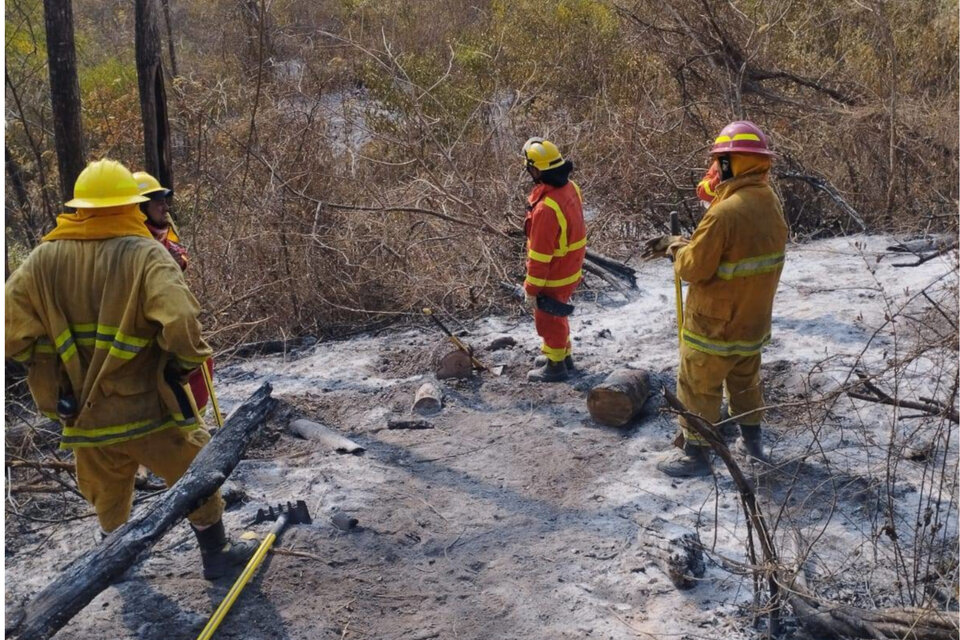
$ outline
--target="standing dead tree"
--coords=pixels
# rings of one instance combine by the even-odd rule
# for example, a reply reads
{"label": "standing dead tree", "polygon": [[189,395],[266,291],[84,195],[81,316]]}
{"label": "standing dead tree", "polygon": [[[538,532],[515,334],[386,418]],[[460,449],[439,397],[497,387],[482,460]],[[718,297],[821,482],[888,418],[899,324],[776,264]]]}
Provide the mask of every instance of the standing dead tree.
{"label": "standing dead tree", "polygon": [[175,52],[170,5],[171,0],[161,0],[164,13],[165,24],[168,44],[168,48],[171,67],[171,74],[174,79],[179,75]]}
{"label": "standing dead tree", "polygon": [[54,121],[54,137],[59,169],[61,192],[64,201],[71,199],[75,180],[85,166],[85,158],[82,129],[80,92],[78,79],[74,35],[72,2],[59,0],[43,0],[52,109]]}
{"label": "standing dead tree", "polygon": [[170,130],[168,119],[162,61],[162,45],[158,23],[157,0],[136,0],[135,13],[135,44],[140,103],[143,125],[145,166],[147,171],[158,178],[161,184],[168,188],[173,188]]}

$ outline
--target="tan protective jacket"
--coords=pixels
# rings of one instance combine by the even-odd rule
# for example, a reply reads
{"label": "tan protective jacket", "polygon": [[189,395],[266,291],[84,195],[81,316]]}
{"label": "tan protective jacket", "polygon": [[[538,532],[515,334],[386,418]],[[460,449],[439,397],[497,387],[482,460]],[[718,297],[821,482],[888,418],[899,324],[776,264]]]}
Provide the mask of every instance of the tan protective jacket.
{"label": "tan protective jacket", "polygon": [[715,199],[698,226],[689,244],[676,253],[675,270],[683,280],[690,283],[684,314],[683,341],[690,347],[709,354],[722,356],[759,354],[770,338],[772,307],[784,261],[787,230],[779,200],[766,181],[767,171],[752,171],[718,184]]}
{"label": "tan protective jacket", "polygon": [[183,385],[167,383],[163,372],[172,358],[181,370],[193,370],[212,354],[201,336],[198,302],[187,287],[180,268],[161,244],[148,237],[125,236],[101,240],[59,240],[39,245],[6,282],[5,356],[27,364],[29,388],[40,411],[55,420],[59,393],[73,393],[80,409],[75,419],[64,425],[61,448],[102,446],[130,440],[167,427],[196,428],[199,421],[190,409],[192,398]]}

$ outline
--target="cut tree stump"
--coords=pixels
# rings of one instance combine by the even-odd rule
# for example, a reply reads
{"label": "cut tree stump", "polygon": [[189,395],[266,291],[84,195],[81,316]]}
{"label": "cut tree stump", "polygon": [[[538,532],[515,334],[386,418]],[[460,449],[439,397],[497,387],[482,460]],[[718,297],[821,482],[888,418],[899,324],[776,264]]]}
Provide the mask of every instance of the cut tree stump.
{"label": "cut tree stump", "polygon": [[678,589],[691,589],[705,573],[705,566],[701,542],[696,532],[658,517],[639,520],[638,542],[643,552],[652,559]]}
{"label": "cut tree stump", "polygon": [[[74,562],[26,605],[24,609],[7,618],[6,635],[23,640],[48,639],[117,578],[135,565],[139,557],[148,551],[171,528],[197,507],[198,503],[215,492],[234,469],[256,432],[277,402],[271,396],[271,386],[265,383],[231,415],[224,426],[199,453],[184,475],[148,510],[109,535],[103,544]],[[200,566],[198,554],[196,566]]]}
{"label": "cut tree stump", "polygon": [[422,415],[431,415],[440,412],[442,408],[443,393],[437,386],[429,382],[422,385],[416,393],[412,408],[412,412]]}
{"label": "cut tree stump", "polygon": [[620,369],[613,372],[601,383],[589,391],[587,402],[589,411],[594,421],[607,426],[620,427],[626,425],[640,412],[650,393],[650,376],[645,370]]}
{"label": "cut tree stump", "polygon": [[364,447],[349,439],[332,429],[316,422],[305,419],[299,419],[291,422],[288,427],[291,432],[301,438],[318,442],[324,447],[338,453],[355,454],[359,455],[366,451]]}
{"label": "cut tree stump", "polygon": [[470,355],[445,339],[435,347],[432,353],[432,361],[433,369],[437,379],[448,379],[452,378],[463,379],[472,377],[473,364]]}

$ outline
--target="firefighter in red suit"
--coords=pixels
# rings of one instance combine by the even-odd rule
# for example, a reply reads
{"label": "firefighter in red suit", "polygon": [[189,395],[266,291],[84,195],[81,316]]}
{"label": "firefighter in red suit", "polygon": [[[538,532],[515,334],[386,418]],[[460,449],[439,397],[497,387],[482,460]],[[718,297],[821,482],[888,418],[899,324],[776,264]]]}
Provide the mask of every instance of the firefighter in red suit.
{"label": "firefighter in red suit", "polygon": [[528,140],[523,147],[524,162],[527,171],[535,182],[535,186],[529,196],[525,226],[527,242],[526,276],[524,284],[527,307],[533,310],[537,333],[544,340],[541,348],[546,358],[544,365],[527,373],[529,381],[555,382],[566,380],[574,368],[568,318],[551,315],[538,308],[537,296],[546,296],[564,303],[568,302],[582,278],[582,269],[586,248],[586,231],[582,209],[582,198],[580,189],[569,177],[574,165],[564,158],[556,145],[549,141],[536,137]]}

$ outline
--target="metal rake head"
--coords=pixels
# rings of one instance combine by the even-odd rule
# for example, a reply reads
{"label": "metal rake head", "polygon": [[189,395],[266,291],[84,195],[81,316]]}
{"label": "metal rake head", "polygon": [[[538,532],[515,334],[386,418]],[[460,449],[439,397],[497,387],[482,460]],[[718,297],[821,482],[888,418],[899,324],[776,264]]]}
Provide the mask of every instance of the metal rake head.
{"label": "metal rake head", "polygon": [[270,506],[267,510],[259,509],[254,520],[254,524],[257,524],[269,521],[276,521],[283,514],[287,515],[289,524],[312,524],[312,519],[308,511],[306,503],[302,500],[298,500],[295,504],[289,501],[285,504],[278,504],[276,508]]}

